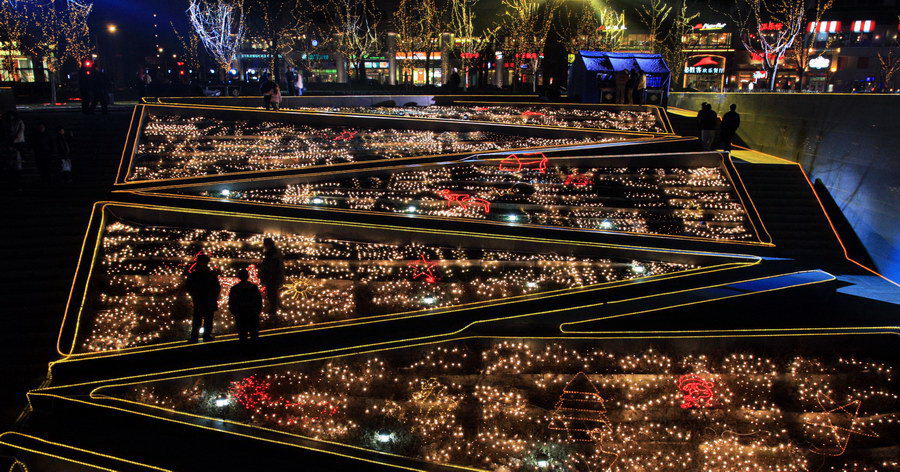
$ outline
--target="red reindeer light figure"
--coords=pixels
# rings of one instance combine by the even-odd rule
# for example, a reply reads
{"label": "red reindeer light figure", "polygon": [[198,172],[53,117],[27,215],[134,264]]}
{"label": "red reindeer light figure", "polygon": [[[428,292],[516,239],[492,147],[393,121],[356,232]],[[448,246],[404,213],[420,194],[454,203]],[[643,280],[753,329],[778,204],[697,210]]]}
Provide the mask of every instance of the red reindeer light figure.
{"label": "red reindeer light figure", "polygon": [[464,208],[468,208],[471,206],[476,206],[481,208],[486,214],[490,213],[491,202],[487,200],[466,194],[454,192],[448,189],[443,189],[436,193],[447,201],[448,207],[452,207],[454,203]]}
{"label": "red reindeer light figure", "polygon": [[683,409],[706,407],[712,407],[714,391],[714,383],[703,378],[695,374],[687,374],[679,377],[677,385],[680,391],[684,392],[683,399],[683,403],[679,406]]}
{"label": "red reindeer light figure", "polygon": [[524,153],[520,155],[516,154],[512,154],[501,160],[499,168],[501,171],[512,172],[519,172],[526,168],[531,169],[535,169],[542,173],[546,173],[548,158],[542,153],[538,152],[536,153]]}

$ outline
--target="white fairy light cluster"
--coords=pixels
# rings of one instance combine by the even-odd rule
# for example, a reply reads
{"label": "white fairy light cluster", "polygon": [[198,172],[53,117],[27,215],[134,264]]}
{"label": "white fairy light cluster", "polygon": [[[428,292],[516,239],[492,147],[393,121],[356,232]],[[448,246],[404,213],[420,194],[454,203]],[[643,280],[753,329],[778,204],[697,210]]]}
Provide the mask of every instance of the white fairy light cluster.
{"label": "white fairy light cluster", "polygon": [[381,114],[404,117],[472,120],[508,124],[519,124],[536,125],[645,132],[666,132],[665,128],[654,112],[629,110],[569,107],[546,105],[501,105],[479,106],[435,106],[422,107],[291,107],[299,110],[316,112],[327,111],[349,113]]}
{"label": "white fairy light cluster", "polygon": [[[550,158],[545,173],[533,168],[510,173],[495,163],[460,164],[442,165],[420,170],[406,170],[382,175],[328,180],[319,182],[230,192],[227,198],[273,203],[388,212],[416,215],[467,218],[587,229],[612,230],[734,240],[749,240],[754,238],[746,212],[725,174],[718,167],[594,168],[556,166]],[[482,207],[451,202],[441,195],[445,189],[490,202],[490,212],[485,212]],[[199,192],[203,195],[221,197],[219,193]]]}
{"label": "white fairy light cluster", "polygon": [[573,139],[529,137],[477,131],[466,132],[314,126],[271,122],[229,121],[212,118],[149,114],[143,127],[140,140],[135,150],[135,160],[127,180],[153,180],[192,177],[225,173],[284,169],[381,159],[460,153],[476,153],[511,148],[577,144],[589,141],[604,142],[621,140],[625,137],[597,137]]}
{"label": "white fairy light cluster", "polygon": [[[433,462],[487,470],[530,471],[534,470],[707,472],[900,471],[895,454],[899,429],[896,420],[900,399],[890,363],[852,358],[823,358],[803,353],[801,345],[772,355],[707,347],[707,354],[678,355],[669,348],[650,348],[631,354],[601,350],[594,345],[576,342],[503,341],[488,345],[463,342],[313,362],[141,384],[115,393],[136,401],[200,415],[223,418],[318,439],[378,450]],[[690,391],[679,381],[687,375],[710,383],[709,402],[693,409],[681,405]],[[214,407],[210,400],[225,397],[234,400],[228,408]]]}
{"label": "white fairy light cluster", "polygon": [[114,221],[104,229],[99,265],[94,268],[89,303],[83,310],[86,327],[78,345],[85,352],[113,350],[186,338],[190,328],[191,304],[181,287],[192,257],[201,251],[208,255],[224,279],[214,326],[215,335],[234,332],[234,322],[226,307],[227,289],[238,270],[262,260],[264,237],[273,237],[285,255],[286,283],[281,295],[282,305],[274,317],[262,316],[263,328],[283,328],[370,316],[438,308],[667,273],[696,267],[688,264],[566,256],[550,252],[525,252],[437,246],[414,243],[399,245],[322,238],[313,234],[264,234],[157,226],[138,226]]}

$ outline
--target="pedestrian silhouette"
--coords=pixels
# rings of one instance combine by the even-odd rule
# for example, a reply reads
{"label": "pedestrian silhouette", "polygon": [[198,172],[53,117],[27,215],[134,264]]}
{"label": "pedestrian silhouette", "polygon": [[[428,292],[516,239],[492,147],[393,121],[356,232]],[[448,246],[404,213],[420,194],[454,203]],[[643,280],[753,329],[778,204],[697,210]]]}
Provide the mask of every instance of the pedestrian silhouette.
{"label": "pedestrian silhouette", "polygon": [[265,289],[266,296],[268,303],[268,313],[274,316],[280,306],[280,292],[284,282],[285,276],[285,270],[282,252],[277,246],[272,238],[266,237],[263,242],[264,249],[263,258],[258,265],[259,277],[261,283]]}
{"label": "pedestrian silhouette", "polygon": [[237,274],[239,282],[230,288],[228,302],[229,309],[235,318],[238,335],[241,341],[246,341],[248,338],[257,340],[259,331],[259,321],[262,310],[262,299],[259,288],[256,284],[248,281],[249,277],[249,272],[245,269],[240,269]]}
{"label": "pedestrian silhouette", "polygon": [[697,113],[697,118],[702,146],[704,151],[708,151],[712,149],[716,134],[716,129],[718,125],[718,116],[709,103],[703,103],[701,110]]}
{"label": "pedestrian silhouette", "polygon": [[737,104],[730,104],[730,111],[723,114],[720,129],[720,137],[723,145],[723,149],[730,151],[732,146],[732,142],[736,136],[736,132],[740,125],[740,115],[736,112]]}
{"label": "pedestrian silhouette", "polygon": [[210,258],[205,254],[197,254],[193,264],[189,268],[185,283],[185,289],[192,299],[193,307],[193,315],[192,328],[189,342],[193,343],[197,342],[202,322],[204,342],[214,340],[213,331],[213,317],[218,308],[218,299],[221,288],[218,276],[209,266]]}

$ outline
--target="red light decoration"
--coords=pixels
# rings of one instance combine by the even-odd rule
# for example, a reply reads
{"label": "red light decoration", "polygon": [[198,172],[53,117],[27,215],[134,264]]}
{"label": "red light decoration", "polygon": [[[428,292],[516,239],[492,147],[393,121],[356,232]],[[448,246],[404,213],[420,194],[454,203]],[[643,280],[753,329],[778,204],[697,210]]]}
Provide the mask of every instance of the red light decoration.
{"label": "red light decoration", "polygon": [[436,193],[447,201],[448,207],[452,207],[454,203],[464,208],[468,208],[472,206],[480,207],[486,214],[490,213],[491,202],[487,200],[469,195],[467,194],[454,192],[448,189],[442,189]]}
{"label": "red light decoration", "polygon": [[353,139],[358,133],[358,131],[351,131],[347,130],[349,131],[343,131],[338,135],[333,138],[332,137],[332,141],[347,141]]}
{"label": "red light decoration", "polygon": [[830,396],[819,392],[816,399],[821,411],[815,413],[817,417],[824,416],[824,421],[805,423],[812,427],[821,428],[827,432],[826,436],[833,442],[823,447],[815,446],[811,447],[810,451],[816,454],[830,456],[839,456],[845,453],[852,436],[856,435],[874,438],[880,437],[877,434],[859,424],[859,411],[861,404],[861,400],[854,400],[842,405],[829,409],[829,406],[838,405]]}
{"label": "red light decoration", "polygon": [[[231,382],[228,394],[246,409],[253,410],[259,407],[289,407],[314,408],[319,417],[303,417],[304,423],[317,420],[327,416],[332,416],[339,411],[339,407],[326,400],[310,399],[300,397],[297,402],[288,401],[283,398],[273,398],[269,391],[272,385],[267,381],[259,379],[252,375],[238,381]],[[298,418],[292,417],[285,423],[290,424],[298,424]]]}
{"label": "red light decoration", "polygon": [[782,23],[767,22],[769,23],[761,23],[759,27],[759,31],[779,31],[784,28]]}
{"label": "red light decoration", "polygon": [[205,253],[201,250],[200,252],[199,250],[191,260],[187,268],[187,273],[193,273],[196,267],[197,263],[197,261],[200,255],[204,254]]}
{"label": "red light decoration", "polygon": [[613,464],[617,461],[619,454],[604,447],[604,443],[611,441],[613,433],[609,420],[606,416],[605,402],[597,389],[584,372],[579,372],[565,387],[551,415],[548,429],[567,432],[567,440],[574,442],[592,442],[597,444],[597,450],[602,454],[614,456],[611,463],[607,465],[607,470],[611,470]]}
{"label": "red light decoration", "polygon": [[703,56],[698,62],[693,65],[693,67],[705,66],[707,65],[718,66],[719,64],[717,61],[710,56]]}
{"label": "red light decoration", "polygon": [[523,116],[545,116],[545,114],[543,113],[532,111],[529,110],[522,113]]}
{"label": "red light decoration", "polygon": [[412,278],[416,279],[422,276],[424,281],[431,284],[436,283],[438,279],[434,272],[437,263],[432,261],[427,260],[424,254],[421,254],[419,259],[417,261],[409,262],[408,265],[413,268],[414,268],[415,272]]}
{"label": "red light decoration", "polygon": [[591,182],[591,177],[585,174],[580,174],[576,173],[567,176],[564,182],[564,186],[568,186],[583,187],[588,186]]}
{"label": "red light decoration", "polygon": [[245,408],[250,410],[265,402],[269,402],[271,397],[268,391],[270,387],[270,383],[264,380],[259,380],[252,375],[239,381],[231,382],[229,393],[233,398]]}
{"label": "red light decoration", "polygon": [[713,403],[714,389],[714,383],[705,379],[698,375],[694,374],[687,374],[679,377],[677,384],[680,391],[684,393],[683,398],[683,403],[679,406],[683,409],[711,407]]}
{"label": "red light decoration", "polygon": [[526,168],[535,169],[542,173],[546,173],[548,158],[542,153],[538,152],[536,153],[526,153],[520,154],[512,154],[501,160],[499,168],[501,171],[514,172],[519,172]]}

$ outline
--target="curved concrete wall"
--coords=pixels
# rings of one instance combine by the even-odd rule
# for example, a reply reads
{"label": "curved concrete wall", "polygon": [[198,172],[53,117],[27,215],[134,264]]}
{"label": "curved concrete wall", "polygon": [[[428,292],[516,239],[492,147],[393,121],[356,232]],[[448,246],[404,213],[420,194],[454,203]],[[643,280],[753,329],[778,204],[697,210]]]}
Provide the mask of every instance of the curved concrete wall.
{"label": "curved concrete wall", "polygon": [[900,95],[855,94],[713,93],[671,93],[670,105],[691,110],[699,110],[701,102],[709,102],[719,114],[726,112],[731,103],[736,103],[742,120],[738,136],[752,148],[800,163],[813,179],[820,179],[839,206],[882,273],[894,280],[900,280],[900,143]]}

